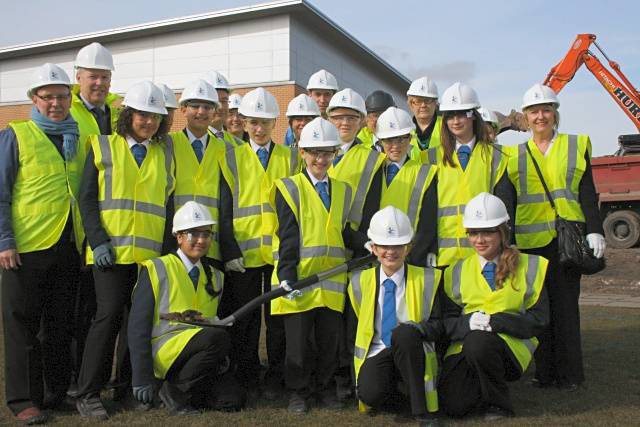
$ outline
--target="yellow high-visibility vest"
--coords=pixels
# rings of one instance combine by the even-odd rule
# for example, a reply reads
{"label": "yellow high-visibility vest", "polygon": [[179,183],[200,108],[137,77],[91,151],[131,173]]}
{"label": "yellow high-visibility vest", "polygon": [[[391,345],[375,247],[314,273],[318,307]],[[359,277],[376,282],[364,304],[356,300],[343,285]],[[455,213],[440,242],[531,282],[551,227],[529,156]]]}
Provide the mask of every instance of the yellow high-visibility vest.
{"label": "yellow high-visibility vest", "polygon": [[429,163],[427,156],[428,149],[437,148],[441,146],[441,141],[440,137],[442,124],[442,116],[436,116],[436,121],[435,126],[431,135],[428,146],[426,150],[420,150],[419,139],[415,130],[411,131],[411,146],[410,155],[413,160],[419,161],[423,163]]}
{"label": "yellow high-visibility vest", "polygon": [[47,249],[59,241],[70,213],[72,216],[76,247],[80,251],[84,238],[84,232],[77,203],[80,181],[86,155],[86,147],[79,143],[76,157],[71,161],[65,161],[54,145],[40,128],[31,120],[11,121],[9,125],[15,132],[18,144],[19,162],[18,172],[13,189],[11,205],[12,227],[18,253],[24,253]]}
{"label": "yellow high-visibility vest", "polygon": [[366,126],[362,127],[364,128],[361,128],[356,137],[360,140],[363,146],[367,148],[373,148],[374,144],[377,139],[372,131]]}
{"label": "yellow high-visibility vest", "polygon": [[219,217],[220,165],[224,160],[226,145],[210,133],[208,142],[201,163],[199,163],[188,138],[182,130],[168,134],[173,142],[176,166],[176,180],[174,198],[176,211],[188,201],[195,201],[207,207],[216,223],[212,227],[213,233],[210,247],[207,256],[221,261],[219,238]]}
{"label": "yellow high-visibility vest", "polygon": [[330,166],[328,173],[330,177],[348,184],[353,191],[353,200],[350,213],[348,218],[351,226],[356,231],[362,220],[363,211],[366,195],[370,187],[375,173],[382,165],[386,156],[378,152],[361,144],[357,144],[352,146],[336,166]]}
{"label": "yellow high-visibility vest", "polygon": [[[109,236],[116,253],[116,264],[129,264],[138,263],[160,255],[163,242],[167,201],[175,186],[173,146],[169,141],[149,143],[143,164],[139,168],[124,137],[115,134],[108,136],[91,136],[90,141],[95,157],[94,161],[98,174],[100,216],[102,225]],[[87,264],[93,264],[93,254],[91,248],[87,246]]]}
{"label": "yellow high-visibility vest", "polygon": [[546,156],[541,153],[532,139],[513,148],[511,157],[508,162],[508,175],[515,188],[517,195],[515,226],[516,243],[519,248],[524,249],[544,247],[556,237],[555,222],[556,215],[550,204],[526,147],[528,145],[542,173],[560,216],[568,220],[584,222],[585,218],[579,200],[579,186],[587,166],[585,155],[591,156],[591,143],[588,135],[578,135],[558,134],[552,146]]}
{"label": "yellow high-visibility vest", "polygon": [[[545,258],[521,253],[517,269],[513,276],[507,279],[501,289],[492,290],[483,275],[479,257],[475,254],[463,260],[458,261],[452,266],[446,269],[444,275],[444,291],[451,300],[462,308],[462,314],[467,314],[482,311],[490,315],[497,313],[523,313],[534,305],[538,301],[545,279],[548,263]],[[497,333],[499,337],[504,340],[516,358],[523,372],[527,369],[538,343],[537,338],[521,339],[502,333]],[[451,344],[446,353],[445,357],[462,352],[463,342],[459,341]]]}
{"label": "yellow high-visibility vest", "polygon": [[[282,195],[295,216],[300,232],[299,263],[297,267],[297,277],[301,279],[331,268],[346,262],[346,252],[342,235],[342,231],[347,221],[351,198],[351,189],[348,184],[330,178],[331,204],[328,212],[311,182],[302,172],[288,178],[276,180],[270,196],[271,205],[275,206],[276,187]],[[281,297],[271,301],[271,315],[302,312],[321,307],[325,307],[342,313],[344,307],[346,280],[346,272],[317,283],[302,290],[302,295],[292,300]],[[273,254],[275,265],[272,277],[272,289],[277,288],[281,284],[277,274],[280,240],[275,232],[273,238]]]}
{"label": "yellow high-visibility vest", "polygon": [[[375,317],[378,304],[378,290],[376,285],[380,267],[375,267],[361,271],[357,271],[351,275],[348,291],[351,303],[358,320],[354,352],[354,367],[357,385],[360,370],[367,357],[375,332]],[[439,270],[405,264],[406,276],[405,296],[409,320],[419,322],[430,317],[441,274]],[[437,357],[434,343],[424,341],[423,345],[425,354],[425,371],[424,376],[426,409],[430,412],[436,412],[438,408],[438,398],[436,386],[438,368],[437,363]]]}
{"label": "yellow high-visibility vest", "polygon": [[427,164],[423,164],[418,161],[409,159],[403,165],[397,174],[393,179],[389,188],[386,184],[386,176],[383,176],[382,191],[380,209],[390,205],[395,207],[406,213],[411,222],[413,229],[417,230],[418,223],[424,194],[433,180],[437,173],[437,166]]}
{"label": "yellow high-visibility vest", "polygon": [[[154,374],[158,379],[164,379],[172,365],[194,335],[201,331],[202,327],[160,319],[160,314],[179,312],[194,310],[201,312],[205,320],[213,320],[217,314],[217,310],[223,286],[223,276],[220,271],[212,267],[202,265],[196,290],[182,260],[176,255],[171,254],[145,261],[141,264],[147,268],[155,300],[155,305],[151,340]],[[209,268],[213,295],[209,294],[206,290],[208,278],[203,269]]]}
{"label": "yellow high-visibility vest", "polygon": [[256,153],[250,144],[243,144],[226,152],[225,177],[231,189],[233,196],[233,220],[234,236],[242,252],[245,267],[258,267],[273,263],[272,246],[272,238],[277,221],[275,212],[268,200],[273,183],[277,179],[287,177],[296,173],[299,163],[298,155],[285,146],[273,143],[266,171],[263,167]]}
{"label": "yellow high-visibility vest", "polygon": [[436,158],[438,167],[438,265],[447,265],[471,255],[475,252],[469,243],[463,223],[463,215],[465,206],[473,197],[482,192],[493,193],[496,184],[506,170],[507,156],[503,154],[504,148],[498,145],[476,143],[468,164],[465,171],[461,168],[456,151],[452,154],[455,166],[446,165],[442,160],[443,150],[442,146],[427,150],[431,158]]}
{"label": "yellow high-visibility vest", "polygon": [[[91,135],[97,135],[101,134],[99,127],[94,115],[89,111],[80,96],[80,88],[78,84],[72,86],[72,100],[70,112],[74,119],[78,124],[80,135],[80,141],[87,142],[87,137]],[[113,93],[108,93],[104,103],[109,107],[112,133],[116,134],[116,126],[119,113],[119,109],[113,104],[123,97]]]}

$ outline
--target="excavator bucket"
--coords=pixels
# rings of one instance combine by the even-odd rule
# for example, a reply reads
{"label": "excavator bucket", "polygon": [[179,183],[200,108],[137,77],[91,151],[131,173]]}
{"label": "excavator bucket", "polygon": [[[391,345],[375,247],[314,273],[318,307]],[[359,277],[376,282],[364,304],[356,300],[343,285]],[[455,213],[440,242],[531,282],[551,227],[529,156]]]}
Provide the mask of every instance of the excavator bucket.
{"label": "excavator bucket", "polygon": [[508,115],[505,115],[497,111],[494,111],[498,119],[499,125],[501,131],[512,130],[524,132],[528,130],[528,128],[526,124],[524,115],[516,110],[512,109]]}

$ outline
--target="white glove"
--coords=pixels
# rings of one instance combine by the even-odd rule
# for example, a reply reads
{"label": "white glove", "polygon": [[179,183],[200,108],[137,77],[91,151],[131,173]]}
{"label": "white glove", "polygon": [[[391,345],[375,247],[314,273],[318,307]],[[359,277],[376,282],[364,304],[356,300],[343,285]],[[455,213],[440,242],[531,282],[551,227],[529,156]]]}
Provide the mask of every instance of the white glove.
{"label": "white glove", "polygon": [[606,242],[604,236],[600,234],[596,233],[589,233],[586,237],[589,247],[593,250],[594,256],[601,259],[604,254],[606,247]]}
{"label": "white glove", "polygon": [[279,287],[284,289],[284,290],[288,292],[284,297],[285,298],[290,300],[294,300],[297,297],[302,296],[302,292],[300,290],[296,290],[292,289],[287,280],[283,280],[280,284]]}
{"label": "white glove", "polygon": [[469,326],[471,330],[491,331],[491,328],[489,324],[490,319],[490,315],[486,314],[483,312],[474,312],[471,316],[469,322]]}
{"label": "white glove", "polygon": [[244,261],[242,257],[234,259],[233,259],[225,263],[225,271],[231,271],[243,273],[246,271],[244,267]]}
{"label": "white glove", "polygon": [[429,267],[433,268],[437,266],[437,259],[436,254],[432,253],[428,253],[427,255],[426,262],[426,266]]}
{"label": "white glove", "polygon": [[372,241],[368,241],[364,244],[364,248],[371,254],[373,254],[373,250],[372,247],[373,243]]}

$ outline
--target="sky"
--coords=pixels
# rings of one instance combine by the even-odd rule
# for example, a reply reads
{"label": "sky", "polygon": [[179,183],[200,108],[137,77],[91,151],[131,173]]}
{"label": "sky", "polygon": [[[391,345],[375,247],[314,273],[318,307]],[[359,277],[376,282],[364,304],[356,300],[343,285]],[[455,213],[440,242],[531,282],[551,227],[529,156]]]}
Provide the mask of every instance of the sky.
{"label": "sky", "polygon": [[[543,81],[551,67],[563,58],[578,33],[593,33],[609,58],[619,63],[622,70],[633,84],[640,85],[640,33],[636,24],[640,11],[640,3],[633,1],[559,1],[555,0],[469,1],[396,0],[392,2],[363,0],[311,0],[315,7],[409,78],[413,79],[426,75],[435,80],[441,93],[455,81],[463,81],[475,89],[483,106],[506,114],[512,109],[520,109],[524,92],[532,85]],[[3,23],[0,27],[0,47],[15,45],[165,19],[260,3],[265,1],[223,0],[210,1],[194,0],[165,1],[139,0],[112,0],[108,2],[97,2],[86,0],[67,0],[63,3],[38,0],[28,0],[3,9]],[[637,133],[637,129],[586,67],[582,67],[560,93],[561,132],[591,135],[594,155],[612,154],[617,149],[617,135]],[[517,143],[527,139],[527,133],[507,132],[499,136],[499,142],[507,144]],[[396,100],[399,106],[405,107],[404,100]]]}

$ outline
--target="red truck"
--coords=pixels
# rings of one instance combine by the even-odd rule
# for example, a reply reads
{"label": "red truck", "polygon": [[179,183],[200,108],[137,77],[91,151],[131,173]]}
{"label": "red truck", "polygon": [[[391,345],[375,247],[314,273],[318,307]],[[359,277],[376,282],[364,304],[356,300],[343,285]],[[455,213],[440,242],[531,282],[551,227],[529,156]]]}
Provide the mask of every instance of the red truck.
{"label": "red truck", "polygon": [[[619,136],[619,149],[615,155],[592,158],[593,174],[596,188],[600,195],[600,209],[604,219],[604,228],[608,246],[615,248],[629,248],[640,243],[640,134]],[[640,132],[640,94],[622,72],[617,62],[611,61],[595,41],[597,36],[590,34],[579,34],[564,57],[549,73],[543,83],[551,88],[557,93],[572,79],[579,68],[584,64],[631,120]],[[610,67],[614,70],[618,77],[614,76],[588,48],[593,45],[605,57]]]}

